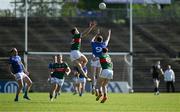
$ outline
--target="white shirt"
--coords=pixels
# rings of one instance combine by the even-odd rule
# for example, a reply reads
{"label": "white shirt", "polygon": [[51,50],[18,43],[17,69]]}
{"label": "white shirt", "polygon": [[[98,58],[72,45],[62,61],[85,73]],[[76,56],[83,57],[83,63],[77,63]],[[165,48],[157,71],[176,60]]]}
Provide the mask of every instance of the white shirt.
{"label": "white shirt", "polygon": [[164,81],[175,81],[175,75],[173,70],[171,69],[167,69],[164,74]]}

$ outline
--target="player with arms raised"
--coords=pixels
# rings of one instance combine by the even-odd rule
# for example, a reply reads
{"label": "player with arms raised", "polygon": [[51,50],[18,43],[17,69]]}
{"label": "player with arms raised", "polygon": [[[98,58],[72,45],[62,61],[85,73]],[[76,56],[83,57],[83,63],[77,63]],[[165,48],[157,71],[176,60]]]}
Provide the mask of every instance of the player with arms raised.
{"label": "player with arms raised", "polygon": [[100,34],[100,30],[98,28],[98,33],[92,38],[91,42],[92,50],[92,55],[93,53],[91,63],[92,80],[92,94],[96,93],[95,92],[95,88],[97,89],[99,85],[97,81],[98,78],[100,73],[101,73],[101,66],[99,61],[99,57],[100,57],[102,53],[102,49],[107,47],[111,36],[111,29],[108,30],[108,34],[107,38],[103,43],[103,38]]}
{"label": "player with arms raised", "polygon": [[[94,22],[90,22],[89,26],[90,27],[86,29],[83,33],[79,33],[78,29],[76,27],[71,30],[72,35],[73,35],[72,39],[71,50],[70,55],[71,61],[72,61],[74,66],[76,66],[79,70],[80,73],[85,76],[85,79],[86,77],[88,81],[92,81],[91,80],[83,70],[82,67],[83,69],[84,65],[85,67],[88,61],[86,57],[80,52],[81,44],[81,39],[89,34],[96,25],[96,23]],[[82,65],[81,63],[82,61]]]}

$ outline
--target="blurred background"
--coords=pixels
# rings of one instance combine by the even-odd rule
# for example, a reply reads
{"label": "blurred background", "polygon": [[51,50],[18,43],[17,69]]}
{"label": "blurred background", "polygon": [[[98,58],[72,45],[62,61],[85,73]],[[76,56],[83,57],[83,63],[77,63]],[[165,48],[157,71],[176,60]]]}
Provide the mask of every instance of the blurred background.
{"label": "blurred background", "polygon": [[[153,84],[150,70],[155,61],[160,60],[164,71],[167,64],[170,64],[175,73],[176,77],[175,88],[178,93],[180,90],[180,32],[180,0],[133,0],[132,11],[132,15],[130,15],[130,0],[26,0],[4,0],[0,0],[0,92],[13,92],[12,86],[15,86],[14,83],[7,85],[7,81],[15,81],[8,71],[8,66],[9,52],[12,47],[16,47],[19,51],[19,56],[27,56],[27,66],[30,73],[30,76],[34,83],[31,91],[41,92],[48,91],[49,85],[47,82],[48,74],[48,63],[52,62],[52,55],[28,54],[28,52],[70,52],[71,33],[69,33],[72,27],[77,26],[81,31],[88,26],[89,21],[97,20],[98,26],[97,26],[101,31],[102,35],[106,38],[108,29],[112,29],[112,34],[109,46],[110,53],[120,53],[112,56],[112,60],[114,63],[114,78],[112,82],[117,82],[110,85],[112,92],[121,92],[121,86],[118,82],[129,82],[130,78],[130,67],[126,61],[130,59],[130,56],[133,56],[133,63],[132,67],[133,71],[132,78],[133,88],[135,92],[153,92]],[[84,52],[91,52],[90,40],[95,35],[96,31],[94,30],[88,37],[83,39],[81,51]],[[72,91],[71,77],[73,76],[68,76],[64,87],[64,91]],[[133,52],[130,52],[130,16],[132,16],[132,41]],[[100,2],[105,2],[107,7],[105,10],[100,10],[98,6]],[[162,77],[160,84],[160,91],[166,91],[165,84]],[[71,64],[69,57],[69,55],[64,55],[64,60]],[[131,54],[126,56],[119,54],[125,52]],[[28,38],[27,43],[25,46],[25,38],[26,34]],[[89,61],[91,56],[87,55]],[[90,68],[90,63],[88,63],[88,68]],[[26,10],[25,6],[27,6],[27,13]],[[91,75],[90,70],[88,75]],[[27,14],[27,18],[24,16]],[[24,47],[27,45],[27,49]]]}

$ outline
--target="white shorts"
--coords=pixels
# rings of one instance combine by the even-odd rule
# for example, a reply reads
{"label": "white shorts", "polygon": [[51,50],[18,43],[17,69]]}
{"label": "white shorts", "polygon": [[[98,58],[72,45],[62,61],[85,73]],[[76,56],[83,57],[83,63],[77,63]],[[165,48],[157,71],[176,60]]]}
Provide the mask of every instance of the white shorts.
{"label": "white shorts", "polygon": [[59,79],[55,77],[51,77],[50,82],[52,84],[57,84],[61,87],[63,85],[64,81],[64,79]]}
{"label": "white shorts", "polygon": [[78,77],[73,77],[72,79],[75,84],[79,83],[78,82]]}
{"label": "white shorts", "polygon": [[24,72],[19,72],[21,73],[17,73],[15,74],[15,78],[18,82],[18,80],[24,80],[22,79],[26,77],[29,78]]}
{"label": "white shorts", "polygon": [[155,78],[153,80],[154,83],[159,83],[161,81],[159,79]]}
{"label": "white shorts", "polygon": [[100,58],[95,58],[97,59],[92,59],[91,62],[91,66],[96,67],[101,67],[101,65],[99,59]]}
{"label": "white shorts", "polygon": [[78,78],[78,83],[86,83],[86,78]]}
{"label": "white shorts", "polygon": [[109,69],[103,69],[101,75],[98,77],[109,79],[113,79],[113,70]]}
{"label": "white shorts", "polygon": [[73,61],[79,59],[83,54],[78,50],[73,50],[70,52],[70,57],[72,62]]}

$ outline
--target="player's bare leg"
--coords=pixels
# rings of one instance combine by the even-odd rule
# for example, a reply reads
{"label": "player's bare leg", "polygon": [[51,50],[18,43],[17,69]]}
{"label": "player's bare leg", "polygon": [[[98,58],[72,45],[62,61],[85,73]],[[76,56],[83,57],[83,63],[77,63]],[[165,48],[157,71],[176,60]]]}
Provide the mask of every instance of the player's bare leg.
{"label": "player's bare leg", "polygon": [[95,66],[91,66],[91,70],[92,76],[91,74],[92,78],[91,76],[92,82],[92,94],[95,94],[95,86],[97,81],[96,78],[96,67]]}
{"label": "player's bare leg", "polygon": [[157,80],[154,80],[154,85],[155,87],[154,92],[155,90],[155,95],[159,95],[159,80],[155,79]]}
{"label": "player's bare leg", "polygon": [[80,61],[83,63],[81,63],[83,68],[84,67],[87,65],[88,61],[88,60],[85,55],[83,55],[80,57]]}
{"label": "player's bare leg", "polygon": [[17,81],[18,85],[18,90],[17,88],[16,96],[14,100],[14,101],[18,101],[18,98],[23,86],[23,80],[21,79]]}
{"label": "player's bare leg", "polygon": [[91,80],[84,71],[81,63],[80,64],[81,60],[77,60],[79,59],[73,61],[76,67],[78,67],[79,72],[88,80],[86,81],[91,81]]}
{"label": "player's bare leg", "polygon": [[55,92],[55,100],[59,94],[60,96],[60,90],[61,92],[60,87],[58,84],[56,91]]}
{"label": "player's bare leg", "polygon": [[57,84],[52,84],[52,87],[50,88],[52,88],[50,92],[50,96],[48,97],[50,97],[50,101],[54,100],[53,99],[53,97],[58,86]]}
{"label": "player's bare leg", "polygon": [[99,78],[98,82],[99,80],[99,84],[97,85],[96,85],[98,89],[98,91],[96,93],[97,96],[96,101],[98,101],[102,96],[103,95],[102,92],[103,79],[101,78]]}
{"label": "player's bare leg", "polygon": [[95,91],[95,95],[98,96],[99,94],[99,88],[101,91],[102,87],[102,83],[101,85],[102,81],[102,79],[98,77],[100,76],[98,74],[96,78],[97,79],[96,82],[95,90],[96,89]]}
{"label": "player's bare leg", "polygon": [[[96,70],[96,85],[101,85],[99,84],[100,82],[98,81],[99,77],[99,76],[101,72],[102,68],[101,67],[97,67]],[[97,92],[98,90],[95,86],[96,90]]]}
{"label": "player's bare leg", "polygon": [[83,82],[79,85],[81,85],[80,90],[79,96],[82,96],[85,90],[85,82]]}
{"label": "player's bare leg", "polygon": [[87,75],[83,70],[82,66],[79,60],[74,60],[76,61],[73,61],[76,67],[78,67],[78,69],[80,72],[80,73],[86,77],[87,77]]}
{"label": "player's bare leg", "polygon": [[107,91],[108,79],[103,79],[102,92],[103,90],[103,97],[101,101],[101,103],[104,103],[107,99]]}
{"label": "player's bare leg", "polygon": [[[82,67],[83,68],[84,67],[87,65],[88,61],[88,60],[85,55],[82,54],[81,58],[80,56],[80,60]],[[91,80],[87,75],[87,73],[85,77],[87,80],[87,81],[91,81]],[[82,69],[83,71],[84,73],[84,70]],[[88,77],[86,77],[86,76],[87,76]]]}
{"label": "player's bare leg", "polygon": [[74,88],[74,92],[73,95],[76,95],[78,92],[78,84],[76,83],[73,84]]}
{"label": "player's bare leg", "polygon": [[29,77],[25,77],[24,80],[27,85],[24,96],[22,97],[28,100],[30,100],[29,96],[28,98],[28,93],[31,87],[32,83],[31,79]]}

